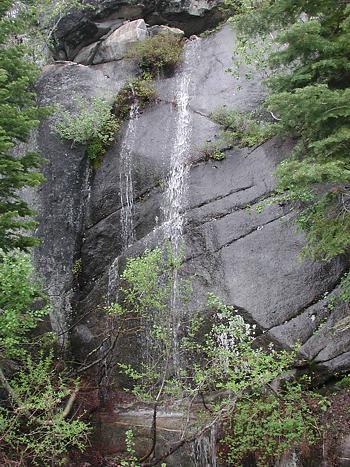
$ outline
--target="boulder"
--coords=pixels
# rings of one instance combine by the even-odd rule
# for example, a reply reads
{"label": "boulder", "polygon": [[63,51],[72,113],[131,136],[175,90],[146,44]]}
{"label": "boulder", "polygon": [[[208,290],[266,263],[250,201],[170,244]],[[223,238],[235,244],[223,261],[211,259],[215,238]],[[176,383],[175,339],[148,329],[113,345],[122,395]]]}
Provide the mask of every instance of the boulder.
{"label": "boulder", "polygon": [[89,2],[94,7],[82,10],[75,10],[61,20],[55,32],[55,48],[54,57],[62,56],[63,52],[68,60],[73,60],[82,48],[96,42],[114,27],[116,21],[134,20],[142,17],[149,25],[163,24],[184,30],[186,35],[198,34],[217,25],[223,18],[223,14],[219,7],[223,0],[178,0],[166,1],[146,0],[142,2],[135,0],[93,0]]}
{"label": "boulder", "polygon": [[182,36],[184,35],[184,31],[178,28],[171,27],[163,25],[155,25],[148,28],[148,33],[151,37],[158,34],[169,34],[177,36]]}
{"label": "boulder", "polygon": [[129,22],[117,29],[104,40],[98,50],[93,60],[93,64],[97,64],[121,59],[130,46],[132,44],[147,37],[147,29],[145,21],[141,19],[133,21]]}
{"label": "boulder", "polygon": [[88,65],[93,64],[97,64],[119,60],[123,58],[130,45],[138,41],[146,38],[147,34],[147,27],[145,22],[142,18],[138,20],[131,21],[124,24],[119,27],[115,27],[113,31],[102,38],[101,40],[83,48],[74,59],[75,62]]}

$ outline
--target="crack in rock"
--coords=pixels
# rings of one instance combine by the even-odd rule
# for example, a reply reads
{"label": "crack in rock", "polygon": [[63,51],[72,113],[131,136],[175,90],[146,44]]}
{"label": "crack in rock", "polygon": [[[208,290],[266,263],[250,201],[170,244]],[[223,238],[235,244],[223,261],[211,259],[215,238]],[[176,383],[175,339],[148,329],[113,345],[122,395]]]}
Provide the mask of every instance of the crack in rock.
{"label": "crack in rock", "polygon": [[203,202],[196,205],[190,207],[189,210],[200,208],[209,204],[216,201],[221,200],[230,196],[233,194],[248,190],[249,189],[255,186],[253,185],[249,185],[243,187],[230,190],[229,192],[223,195],[219,195],[215,197],[208,200],[203,201]]}
{"label": "crack in rock", "polygon": [[[210,252],[210,254],[215,254],[234,243],[235,242],[240,240],[250,235],[256,231],[258,231],[264,227],[286,216],[285,212],[279,216],[265,223],[253,228],[246,233],[234,238],[228,242],[216,249]],[[184,262],[188,262],[199,258],[209,253],[206,250],[205,252],[192,256],[185,258]],[[189,232],[184,232],[187,233]]]}
{"label": "crack in rock", "polygon": [[[187,223],[195,227],[198,227],[210,222],[221,219],[227,216],[236,212],[244,210],[257,204],[269,198],[273,193],[272,191],[259,196],[248,202],[242,204],[238,204],[227,211],[215,214],[209,214],[205,217],[203,217],[203,221],[199,221],[191,220]],[[209,204],[216,201],[216,199],[212,200],[198,207],[199,209],[205,205]],[[198,208],[194,207],[187,210],[190,211]],[[250,188],[245,188],[248,189]]]}
{"label": "crack in rock", "polygon": [[[334,283],[331,287],[331,288],[323,292],[312,300],[299,310],[296,313],[296,314],[289,318],[284,320],[283,323],[277,324],[267,329],[266,331],[269,332],[277,328],[283,327],[285,325],[294,319],[295,319],[300,316],[311,307],[321,302],[326,299],[325,294],[330,294],[335,291],[340,284],[341,281],[343,276],[341,275]],[[304,345],[307,343],[314,334],[314,331],[303,344]]]}

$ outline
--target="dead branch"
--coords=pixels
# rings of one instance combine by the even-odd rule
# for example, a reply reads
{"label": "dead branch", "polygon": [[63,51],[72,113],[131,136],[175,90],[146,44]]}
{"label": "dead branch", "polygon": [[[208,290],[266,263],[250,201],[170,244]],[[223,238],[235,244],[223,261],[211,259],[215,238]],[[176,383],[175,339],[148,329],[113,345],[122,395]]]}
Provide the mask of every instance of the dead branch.
{"label": "dead branch", "polygon": [[64,410],[62,414],[62,417],[65,418],[69,415],[71,411],[79,390],[78,386],[72,393],[69,398],[66,405]]}

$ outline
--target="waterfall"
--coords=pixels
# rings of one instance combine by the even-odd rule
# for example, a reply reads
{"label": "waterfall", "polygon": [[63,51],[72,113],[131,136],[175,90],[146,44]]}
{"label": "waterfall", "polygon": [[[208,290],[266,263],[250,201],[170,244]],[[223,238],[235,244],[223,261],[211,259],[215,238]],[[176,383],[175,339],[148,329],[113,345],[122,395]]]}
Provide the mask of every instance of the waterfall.
{"label": "waterfall", "polygon": [[200,438],[195,441],[193,445],[192,456],[194,460],[194,467],[217,467],[216,438],[216,429],[214,425],[208,433],[203,434]]}
{"label": "waterfall", "polygon": [[186,181],[189,170],[188,158],[190,153],[192,130],[191,114],[189,106],[190,98],[190,90],[192,74],[198,53],[199,40],[195,39],[187,43],[182,71],[178,77],[176,93],[177,118],[176,123],[175,136],[171,153],[170,164],[170,175],[168,180],[168,184],[165,196],[165,204],[163,208],[165,223],[165,235],[171,239],[174,255],[179,253],[180,240],[182,236],[184,223],[184,209],[186,190],[187,186]]}
{"label": "waterfall", "polygon": [[107,301],[108,305],[110,305],[118,301],[118,296],[119,274],[119,257],[116,257],[109,268],[108,275]]}
{"label": "waterfall", "polygon": [[[136,139],[136,126],[139,115],[139,105],[136,100],[130,107],[128,123],[122,145],[120,155],[120,190],[121,212],[120,216],[121,228],[122,252],[134,243],[135,239],[133,218],[134,210],[134,199],[132,169],[132,157]],[[118,286],[119,280],[119,257],[116,257],[109,268],[108,277],[107,302],[110,304],[117,301]]]}
{"label": "waterfall", "polygon": [[[182,69],[177,79],[176,86],[176,97],[175,97],[177,112],[175,128],[175,134],[170,159],[170,174],[165,195],[165,202],[163,207],[164,221],[164,229],[165,237],[170,239],[173,254],[176,258],[180,253],[181,243],[185,218],[185,206],[187,186],[187,181],[189,170],[189,159],[191,147],[192,127],[191,111],[189,106],[192,80],[192,73],[195,68],[195,64],[198,58],[199,39],[195,38],[187,43],[185,53]],[[176,372],[180,370],[179,334],[181,323],[181,318],[178,305],[178,274],[175,270],[173,280],[173,288],[170,306],[171,310],[170,318],[173,337],[173,365]]]}
{"label": "waterfall", "polygon": [[121,226],[122,246],[123,250],[127,248],[133,244],[135,240],[133,216],[134,210],[134,204],[133,199],[134,195],[133,190],[132,163],[132,153],[135,147],[136,135],[136,125],[139,115],[139,106],[137,102],[135,102],[131,105],[128,124],[125,136],[122,145],[120,156],[120,195],[122,208],[121,209]]}

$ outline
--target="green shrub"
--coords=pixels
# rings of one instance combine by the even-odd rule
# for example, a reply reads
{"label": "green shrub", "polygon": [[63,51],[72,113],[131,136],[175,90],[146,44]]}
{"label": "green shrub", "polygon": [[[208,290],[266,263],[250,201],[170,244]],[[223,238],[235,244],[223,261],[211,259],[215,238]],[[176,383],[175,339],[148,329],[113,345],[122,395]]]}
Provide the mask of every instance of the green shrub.
{"label": "green shrub", "polygon": [[139,66],[144,73],[148,73],[155,76],[162,72],[170,72],[180,60],[183,46],[182,38],[171,34],[161,33],[151,37],[145,39],[145,40],[135,43],[129,50],[126,57],[136,60]]}
{"label": "green shrub", "polygon": [[228,145],[238,145],[242,147],[251,147],[262,143],[273,136],[273,124],[262,121],[255,118],[252,112],[247,112],[232,110],[228,110],[224,108],[220,108],[212,113],[211,117],[215,122],[224,127],[224,129],[221,133],[221,137]]}
{"label": "green shrub", "polygon": [[34,301],[42,297],[39,286],[30,279],[33,272],[33,268],[31,264],[29,255],[16,251],[10,254],[4,254],[0,252],[0,344],[2,357],[9,358],[24,358],[27,354],[28,349],[27,346],[30,341],[28,336],[31,331],[37,327],[38,323],[49,311],[48,306],[38,307],[33,306]]}
{"label": "green shrub", "polygon": [[96,137],[89,141],[87,147],[87,155],[90,161],[95,162],[96,162],[101,159],[105,153],[107,148],[105,144],[104,144],[102,140]]}
{"label": "green shrub", "polygon": [[154,101],[156,97],[156,91],[152,83],[152,81],[144,79],[137,78],[128,81],[121,89],[115,99],[113,107],[113,111],[118,120],[124,120],[128,118],[131,106],[136,100],[138,103],[141,109],[142,108]]}
{"label": "green shrub", "polygon": [[89,159],[96,162],[104,155],[120,126],[119,122],[112,112],[112,105],[103,99],[95,97],[90,101],[82,97],[75,98],[77,112],[74,114],[65,110],[61,107],[57,107],[56,118],[54,128],[61,138],[72,141],[75,144],[87,144],[87,154]]}
{"label": "green shrub", "polygon": [[0,380],[1,400],[0,415],[0,465],[60,465],[64,463],[68,450],[73,447],[83,450],[89,429],[88,425],[77,417],[70,417],[71,405],[67,404],[72,396],[77,394],[79,384],[64,374],[62,361],[59,362],[53,351],[56,342],[53,333],[40,334],[38,328],[41,321],[49,311],[47,306],[42,304],[44,297],[38,285],[32,280],[33,269],[29,255],[17,252],[10,254],[0,254]]}
{"label": "green shrub", "polygon": [[314,444],[318,438],[317,428],[317,415],[311,410],[310,401],[316,399],[315,395],[304,392],[299,385],[288,385],[283,392],[264,394],[260,393],[248,395],[237,401],[233,415],[225,429],[226,434],[221,441],[225,458],[229,461],[230,465],[241,465],[242,461],[250,454],[255,456],[258,467],[264,467],[278,460],[286,450],[294,448],[303,443],[310,445]]}
{"label": "green shrub", "polygon": [[205,160],[211,159],[215,160],[220,161],[224,160],[226,157],[225,153],[220,149],[220,145],[219,142],[209,142],[211,143],[207,143],[202,147],[200,152]]}
{"label": "green shrub", "polygon": [[63,378],[55,367],[53,354],[51,353],[47,356],[41,355],[36,362],[29,356],[26,361],[26,367],[19,371],[16,376],[11,379],[10,383],[16,398],[11,399],[11,408],[5,407],[0,408],[0,453],[7,453],[5,458],[14,463],[20,459],[20,465],[62,465],[66,463],[68,450],[74,448],[84,450],[90,428],[85,422],[78,418],[72,419],[64,414],[65,405],[61,402],[67,400],[73,391],[77,390],[76,386],[71,389],[72,383],[67,378]]}
{"label": "green shrub", "polygon": [[114,134],[118,130],[118,125],[114,117],[111,112],[111,106],[108,102],[101,98],[95,97],[90,101],[82,97],[76,97],[74,101],[76,105],[74,114],[64,109],[60,106],[57,107],[54,126],[54,129],[61,138],[72,141],[75,144],[85,144],[94,138],[98,138],[105,143],[111,140]]}

